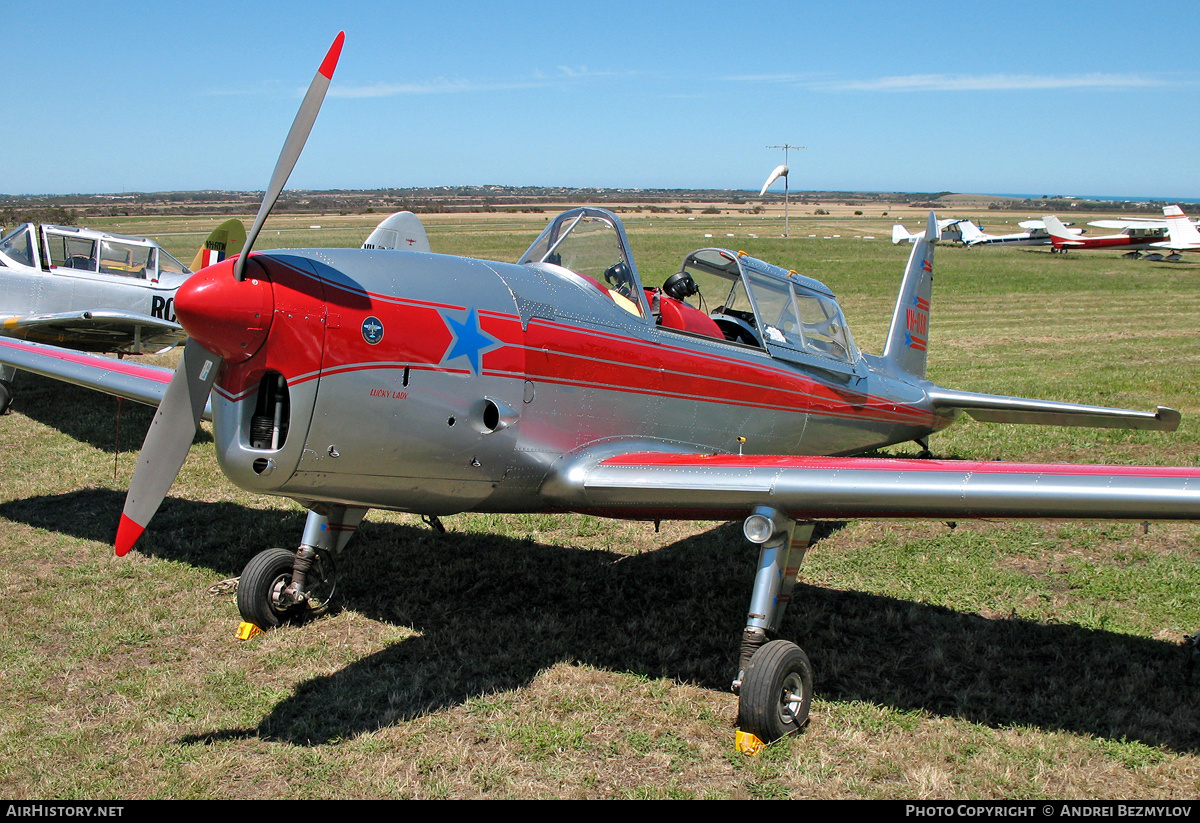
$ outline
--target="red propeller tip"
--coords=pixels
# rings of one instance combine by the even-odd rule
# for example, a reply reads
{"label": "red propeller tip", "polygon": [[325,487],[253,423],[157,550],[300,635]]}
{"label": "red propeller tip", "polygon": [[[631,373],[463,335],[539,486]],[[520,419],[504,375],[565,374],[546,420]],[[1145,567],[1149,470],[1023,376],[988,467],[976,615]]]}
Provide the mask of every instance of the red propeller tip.
{"label": "red propeller tip", "polygon": [[135,522],[126,515],[122,514],[115,543],[115,551],[117,556],[124,556],[128,553],[144,531],[144,527]]}
{"label": "red propeller tip", "polygon": [[319,69],[319,73],[327,79],[331,79],[339,59],[345,36],[344,30],[336,36],[336,37]]}

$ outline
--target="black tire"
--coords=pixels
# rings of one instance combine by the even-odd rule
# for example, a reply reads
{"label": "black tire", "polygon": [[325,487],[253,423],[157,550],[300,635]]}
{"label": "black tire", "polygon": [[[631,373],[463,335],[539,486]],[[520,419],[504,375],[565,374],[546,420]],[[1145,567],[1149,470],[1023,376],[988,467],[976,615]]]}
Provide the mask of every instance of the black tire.
{"label": "black tire", "polygon": [[6,380],[0,380],[0,415],[7,414],[12,401],[14,393],[12,383]]}
{"label": "black tire", "polygon": [[766,744],[799,731],[808,721],[813,692],[813,680],[811,664],[805,653],[796,644],[783,640],[774,640],[763,645],[752,656],[745,670],[739,693],[739,727],[744,731],[752,733]]}
{"label": "black tire", "polygon": [[244,569],[238,584],[237,595],[238,609],[243,620],[253,624],[264,630],[272,629],[283,623],[296,622],[306,617],[309,610],[303,603],[283,608],[278,605],[278,596],[291,582],[296,553],[279,547],[263,551],[254,556]]}

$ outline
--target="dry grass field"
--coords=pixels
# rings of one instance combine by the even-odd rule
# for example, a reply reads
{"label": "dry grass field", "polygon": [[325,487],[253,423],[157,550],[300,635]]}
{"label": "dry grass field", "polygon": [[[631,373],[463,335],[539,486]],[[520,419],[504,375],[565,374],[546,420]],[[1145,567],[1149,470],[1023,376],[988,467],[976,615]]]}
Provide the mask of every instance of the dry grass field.
{"label": "dry grass field", "polygon": [[[327,617],[239,643],[232,580],[256,551],[297,542],[305,512],[293,502],[241,492],[220,476],[206,425],[155,523],[129,557],[114,558],[110,542],[151,410],[22,374],[12,412],[0,420],[0,520],[5,536],[0,619],[0,796],[19,798],[1195,798],[1200,790],[1200,712],[1186,635],[1200,628],[1200,531],[1191,524],[854,521],[821,525],[782,633],[809,651],[817,682],[811,722],[805,732],[748,759],[732,748],[736,699],[727,691],[756,562],[736,523],[628,523],[577,516],[454,516],[441,536],[412,516],[373,511],[340,562],[342,609]],[[1194,465],[1200,462],[1200,261],[1157,265],[1109,253],[1052,255],[1044,248],[938,248],[930,338],[930,379],[955,388],[1139,408],[1169,405],[1184,412],[1176,434],[990,426],[966,420],[932,439],[938,456]],[[643,280],[660,284],[690,249],[711,245],[740,249],[823,280],[838,294],[859,347],[879,351],[909,248],[890,244],[891,222],[917,227],[923,211],[833,208],[828,216],[792,206],[790,238],[781,238],[782,214],[625,214]],[[467,214],[426,218],[434,251],[514,260],[545,222],[547,215]],[[359,245],[380,215],[273,218],[260,246]],[[95,220],[109,230],[154,236],[185,262],[218,219]],[[981,218],[990,232],[1029,216],[980,212],[952,215]]]}

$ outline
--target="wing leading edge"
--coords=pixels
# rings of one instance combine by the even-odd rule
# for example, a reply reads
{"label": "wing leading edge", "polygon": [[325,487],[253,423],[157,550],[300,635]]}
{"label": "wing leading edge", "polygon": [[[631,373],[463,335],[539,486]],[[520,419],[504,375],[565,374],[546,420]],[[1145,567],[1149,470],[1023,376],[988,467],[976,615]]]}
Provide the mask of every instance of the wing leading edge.
{"label": "wing leading edge", "polygon": [[745,516],[756,505],[770,505],[799,520],[852,517],[958,519],[983,518],[1137,520],[1200,520],[1200,468],[1018,463],[912,459],[689,454],[643,451],[603,457],[578,457],[558,468],[542,491],[565,508],[581,512],[637,519],[671,518],[733,519]]}
{"label": "wing leading edge", "polygon": [[[48,345],[0,337],[0,363],[12,367],[156,407],[161,400],[173,374],[171,369],[74,351]],[[211,405],[204,410],[204,419],[211,419]]]}

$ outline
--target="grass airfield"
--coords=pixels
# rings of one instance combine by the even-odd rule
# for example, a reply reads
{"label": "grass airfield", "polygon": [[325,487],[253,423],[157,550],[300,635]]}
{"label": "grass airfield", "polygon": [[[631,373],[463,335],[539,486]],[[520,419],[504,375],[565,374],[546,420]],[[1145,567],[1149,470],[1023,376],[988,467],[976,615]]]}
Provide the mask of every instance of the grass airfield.
{"label": "grass airfield", "polygon": [[[261,548],[298,542],[305,511],[289,501],[241,492],[220,476],[207,424],[153,526],[128,558],[112,557],[111,540],[151,411],[98,394],[22,374],[12,412],[0,420],[0,519],[8,536],[0,624],[5,676],[0,685],[0,795],[15,798],[596,798],[1195,798],[1200,790],[1200,705],[1182,638],[1200,628],[1200,527],[1188,524],[862,521],[826,524],[807,558],[781,635],[801,643],[814,662],[816,697],[807,731],[749,759],[732,750],[736,700],[728,691],[757,557],[734,523],[629,523],[576,516],[454,516],[439,536],[412,516],[373,511],[340,562],[341,612],[240,643],[230,581]],[[1196,465],[1200,458],[1200,254],[1176,264],[1127,260],[1112,252],[1050,254],[1047,247],[966,249],[939,245],[936,257],[928,377],[953,388],[1146,409],[1165,404],[1184,412],[1176,434],[986,425],[965,419],[931,440],[935,455],[991,459]],[[658,286],[694,247],[729,246],[818,278],[836,292],[860,348],[880,351],[909,247],[889,242],[896,218],[915,230],[925,211],[792,208],[789,238],[782,238],[782,215],[624,214],[642,280]],[[514,261],[546,222],[546,214],[462,214],[424,217],[434,251]],[[287,215],[270,219],[258,247],[357,246],[382,215]],[[91,220],[100,229],[155,237],[186,264],[219,217]],[[1001,234],[1031,215],[958,214]]]}

